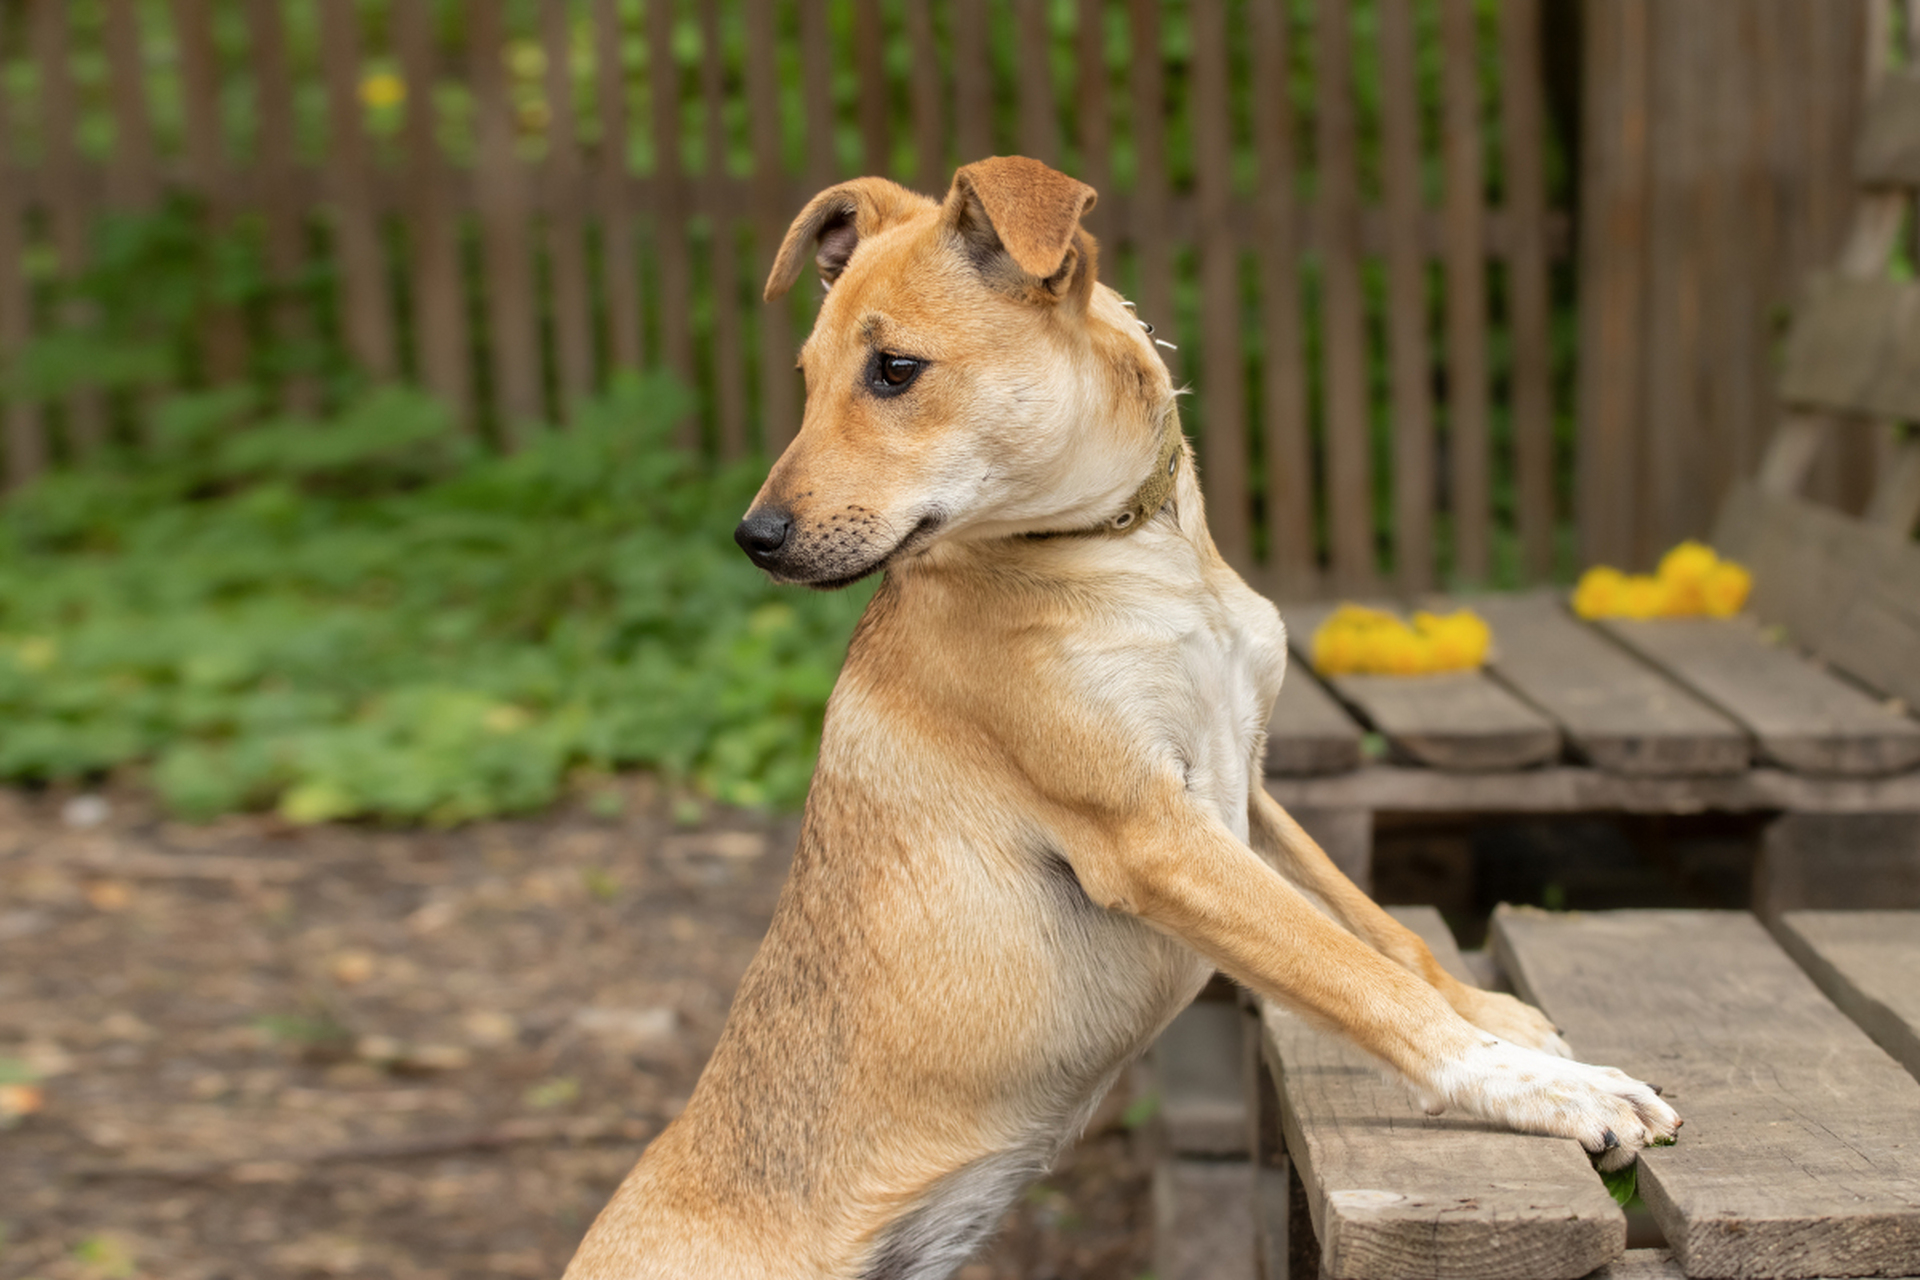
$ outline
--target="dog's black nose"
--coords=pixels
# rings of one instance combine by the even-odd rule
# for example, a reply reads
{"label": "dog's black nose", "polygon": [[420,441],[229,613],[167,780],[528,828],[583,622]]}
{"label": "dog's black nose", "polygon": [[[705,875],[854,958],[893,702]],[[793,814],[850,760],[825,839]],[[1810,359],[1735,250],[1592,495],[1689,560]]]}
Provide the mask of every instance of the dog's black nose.
{"label": "dog's black nose", "polygon": [[750,513],[736,528],[734,536],[736,543],[758,564],[765,565],[773,560],[786,543],[792,528],[791,518],[784,512],[770,510]]}

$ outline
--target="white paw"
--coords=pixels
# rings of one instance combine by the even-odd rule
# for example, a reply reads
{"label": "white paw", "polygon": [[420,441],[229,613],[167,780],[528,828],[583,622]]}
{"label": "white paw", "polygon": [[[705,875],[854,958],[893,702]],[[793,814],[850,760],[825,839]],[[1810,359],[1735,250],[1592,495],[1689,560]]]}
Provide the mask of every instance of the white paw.
{"label": "white paw", "polygon": [[1682,1122],[1679,1116],[1647,1085],[1614,1068],[1582,1064],[1488,1037],[1459,1059],[1445,1063],[1428,1089],[1416,1089],[1416,1100],[1432,1115],[1451,1108],[1522,1131],[1576,1139],[1608,1172],[1633,1163],[1641,1146],[1670,1144]]}
{"label": "white paw", "polygon": [[1566,1058],[1573,1057],[1571,1049],[1559,1033],[1558,1028],[1538,1009],[1510,995],[1463,987],[1467,997],[1457,1002],[1455,1010],[1475,1026],[1513,1044]]}

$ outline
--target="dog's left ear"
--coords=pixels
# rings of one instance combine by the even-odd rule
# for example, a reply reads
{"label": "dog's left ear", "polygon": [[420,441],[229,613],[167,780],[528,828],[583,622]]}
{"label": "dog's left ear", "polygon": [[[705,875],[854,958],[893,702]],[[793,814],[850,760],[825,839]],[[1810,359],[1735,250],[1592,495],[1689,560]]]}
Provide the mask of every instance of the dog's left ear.
{"label": "dog's left ear", "polygon": [[991,274],[1024,276],[1026,286],[1035,286],[1054,299],[1084,298],[1093,283],[1096,250],[1093,238],[1080,227],[1080,219],[1098,200],[1094,189],[1035,160],[1018,156],[990,158],[959,168],[943,207],[943,218],[963,237],[975,257]]}
{"label": "dog's left ear", "polygon": [[844,270],[861,239],[872,236],[884,226],[930,206],[928,199],[883,178],[861,178],[829,188],[814,197],[794,220],[780,248],[765,287],[764,298],[770,302],[786,294],[799,275],[810,248],[823,280],[830,288]]}

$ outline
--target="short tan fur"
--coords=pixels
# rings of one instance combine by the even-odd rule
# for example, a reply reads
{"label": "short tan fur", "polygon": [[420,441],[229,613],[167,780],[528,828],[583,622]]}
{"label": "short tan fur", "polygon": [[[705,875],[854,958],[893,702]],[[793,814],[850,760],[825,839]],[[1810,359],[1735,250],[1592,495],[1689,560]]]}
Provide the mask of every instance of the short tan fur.
{"label": "short tan fur", "polygon": [[812,256],[829,290],[800,360],[809,391],[803,430],[776,464],[737,535],[754,560],[780,580],[825,587],[884,572],[834,692],[790,882],[688,1107],[649,1147],[580,1246],[569,1280],[687,1277],[848,1277],[921,1280],[950,1275],[990,1233],[1008,1202],[1070,1142],[1113,1080],[1217,969],[1348,1037],[1405,1080],[1417,1100],[1536,1132],[1572,1136],[1614,1164],[1680,1124],[1650,1089],[1614,1070],[1574,1064],[1547,1019],[1515,999],[1462,985],[1337,870],[1261,786],[1264,727],[1286,667],[1281,618],[1220,558],[1209,536],[1192,456],[1181,446],[1171,499],[1150,518],[1116,528],[1159,460],[1175,392],[1152,343],[1119,295],[1096,281],[1096,244],[1079,224],[1095,192],[1032,160],[1010,156],[964,166],[940,203],[874,178],[831,187],[801,211],[774,263],[768,297],[786,292]]}

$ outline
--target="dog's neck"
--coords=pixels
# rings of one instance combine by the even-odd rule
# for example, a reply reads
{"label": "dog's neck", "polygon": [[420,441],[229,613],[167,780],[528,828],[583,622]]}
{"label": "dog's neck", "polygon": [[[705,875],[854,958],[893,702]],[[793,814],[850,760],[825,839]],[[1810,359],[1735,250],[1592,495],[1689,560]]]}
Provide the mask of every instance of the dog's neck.
{"label": "dog's neck", "polygon": [[1024,536],[1034,539],[1093,537],[1124,537],[1142,528],[1173,500],[1184,438],[1177,411],[1170,403],[1164,413],[1159,447],[1153,467],[1119,513],[1091,527],[1033,532]]}

